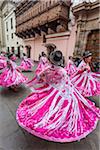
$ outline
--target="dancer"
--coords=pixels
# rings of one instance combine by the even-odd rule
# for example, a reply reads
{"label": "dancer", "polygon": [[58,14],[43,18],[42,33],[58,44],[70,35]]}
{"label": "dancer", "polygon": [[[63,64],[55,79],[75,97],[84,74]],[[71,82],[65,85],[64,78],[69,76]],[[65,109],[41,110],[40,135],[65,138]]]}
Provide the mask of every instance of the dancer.
{"label": "dancer", "polygon": [[[39,54],[39,62],[37,67],[35,71],[35,75],[32,80],[27,83],[26,86],[27,88],[27,86],[30,87],[30,88],[33,92],[34,90],[33,86],[36,84],[41,87],[41,83],[43,86],[43,80],[40,79],[39,76],[36,75],[39,74],[43,72],[45,68],[47,68],[49,64],[50,66],[49,59],[51,52],[52,52],[56,49],[56,45],[55,45],[51,43],[47,43],[49,44],[45,44],[46,49],[47,47],[46,52],[47,50],[47,56],[43,51],[40,56]],[[37,79],[38,77],[38,81]]]}
{"label": "dancer", "polygon": [[80,59],[82,58],[77,57],[74,59],[74,63],[76,67],[78,67],[82,60]]}
{"label": "dancer", "polygon": [[11,55],[11,60],[13,61],[15,61],[19,58],[15,56],[17,55],[15,54],[13,49],[12,49],[10,54],[8,54],[8,56]]}
{"label": "dancer", "polygon": [[16,61],[18,59],[15,54],[11,54],[12,56],[11,60],[14,61]]}
{"label": "dancer", "polygon": [[34,66],[33,62],[29,57],[28,59],[25,53],[23,53],[23,56],[21,64],[21,65],[18,67],[24,71],[32,71],[32,67]]}
{"label": "dancer", "polygon": [[77,68],[74,63],[73,61],[73,57],[71,56],[69,56],[69,59],[67,65],[65,66],[65,70],[66,70],[68,75],[70,76],[76,72]]}
{"label": "dancer", "polygon": [[3,53],[1,51],[0,58],[0,70],[4,69],[6,66],[7,65],[6,60],[7,59]]}
{"label": "dancer", "polygon": [[15,62],[11,60],[12,56],[12,54],[8,56],[7,65],[7,66],[0,76],[0,86],[5,87],[9,87],[15,91],[18,86],[24,83],[29,79],[23,75],[18,68],[18,67]]}
{"label": "dancer", "polygon": [[40,60],[35,72],[37,74],[41,73],[41,71],[42,71],[47,67],[45,66],[49,67],[48,66],[49,61],[45,53],[43,51],[41,54]]}
{"label": "dancer", "polygon": [[50,64],[46,54],[43,52],[42,51],[38,65],[34,73],[35,73],[35,75],[32,80],[27,83],[26,86],[28,86],[33,92],[34,90],[34,86],[35,84],[39,86],[41,86],[41,83],[43,86],[43,80],[41,80],[41,77],[40,79],[39,74],[40,74],[46,69],[44,68],[48,68],[49,64]]}
{"label": "dancer", "polygon": [[90,65],[92,57],[92,53],[88,51],[85,51],[83,54],[83,59],[81,63],[79,65],[77,69],[77,72],[73,75],[71,76],[71,80],[74,85],[80,92],[83,96],[87,97],[91,96],[98,95],[100,94],[100,75],[99,73],[95,73],[91,71]]}
{"label": "dancer", "polygon": [[6,59],[5,54],[5,52],[1,51],[0,58],[1,59]]}
{"label": "dancer", "polygon": [[71,83],[67,74],[64,68],[60,67],[63,61],[63,57],[61,52],[59,51],[55,51],[50,54],[50,60],[51,64],[50,67],[46,68],[39,76],[45,83],[42,88],[35,88],[35,91],[22,101],[17,110],[16,114],[16,118],[20,126],[32,134],[41,138],[52,141],[59,142],[70,142],[74,141],[79,140],[85,137],[95,129],[99,118],[100,118],[100,112],[99,108],[96,108],[93,102],[92,102],[87,99],[85,99]]}
{"label": "dancer", "polygon": [[6,60],[2,59],[0,59],[0,70],[4,69],[7,65]]}

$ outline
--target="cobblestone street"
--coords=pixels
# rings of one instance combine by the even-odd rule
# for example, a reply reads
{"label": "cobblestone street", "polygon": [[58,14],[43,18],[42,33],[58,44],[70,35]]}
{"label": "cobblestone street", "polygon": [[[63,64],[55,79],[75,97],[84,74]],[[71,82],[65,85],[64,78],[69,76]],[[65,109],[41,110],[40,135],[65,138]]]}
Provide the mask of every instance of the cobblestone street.
{"label": "cobblestone street", "polygon": [[[59,143],[49,142],[31,135],[17,125],[15,114],[16,116],[16,110],[19,104],[31,91],[27,88],[27,89],[24,87],[20,87],[19,91],[15,93],[10,90],[4,88],[0,88],[0,150],[99,150],[99,126],[100,128],[99,124],[94,132],[93,132],[84,139],[79,142],[67,143],[62,143],[64,144]],[[33,73],[28,72],[26,73],[25,74],[31,79],[33,75]],[[91,99],[95,100],[97,106],[99,105],[98,98],[99,97],[94,97]]]}

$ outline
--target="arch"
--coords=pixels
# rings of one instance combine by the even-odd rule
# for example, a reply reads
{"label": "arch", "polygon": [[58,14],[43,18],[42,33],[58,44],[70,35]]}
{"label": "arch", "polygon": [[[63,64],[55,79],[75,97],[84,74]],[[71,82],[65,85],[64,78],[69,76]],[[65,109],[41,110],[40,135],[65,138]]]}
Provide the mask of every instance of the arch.
{"label": "arch", "polygon": [[30,45],[26,45],[25,47],[26,49],[27,57],[30,58],[31,56],[31,49],[32,49]]}
{"label": "arch", "polygon": [[99,48],[100,44],[99,40],[100,34],[100,30],[98,29],[96,30],[90,30],[92,31],[88,34],[87,39],[86,46],[85,50],[87,51],[88,50],[92,52],[93,54],[93,61],[96,62],[98,62],[96,61],[100,62],[99,53]]}

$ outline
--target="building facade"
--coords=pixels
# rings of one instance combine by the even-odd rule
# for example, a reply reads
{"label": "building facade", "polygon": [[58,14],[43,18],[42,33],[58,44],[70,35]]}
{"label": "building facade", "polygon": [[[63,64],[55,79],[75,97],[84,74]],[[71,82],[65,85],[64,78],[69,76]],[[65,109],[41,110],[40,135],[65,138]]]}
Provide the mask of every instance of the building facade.
{"label": "building facade", "polygon": [[84,2],[75,6],[74,8],[73,6],[73,13],[75,16],[77,24],[77,28],[76,41],[74,55],[80,57],[78,56],[82,56],[83,52],[87,50],[91,51],[93,54],[93,62],[99,62],[100,64],[100,50],[99,52],[100,43],[99,36],[100,38],[99,19],[99,11],[100,5],[99,0],[94,1],[96,2]]}
{"label": "building facade", "polygon": [[15,51],[13,52],[19,56],[22,55],[22,48],[24,47],[24,43],[22,39],[16,36],[15,32],[16,30],[16,26],[15,13],[16,5],[18,5],[14,2],[10,0],[6,1],[4,1],[1,6],[0,8],[1,14],[1,18],[2,18],[1,22],[2,26],[1,24],[2,35],[1,38],[2,36],[2,47],[1,49],[7,52],[10,52],[11,50]]}
{"label": "building facade", "polygon": [[1,8],[2,4],[4,1],[0,1],[0,51],[5,48],[5,43],[4,32],[4,28],[3,19],[2,12]]}
{"label": "building facade", "polygon": [[[54,43],[57,47],[57,49],[61,50],[63,53],[65,57],[66,61],[67,61],[69,55],[73,55],[74,48],[75,44],[76,28],[75,24],[73,25],[70,24],[69,11],[70,13],[71,1],[69,0],[62,1],[54,0],[44,0],[46,1],[40,0],[41,1],[24,0],[18,5],[15,12],[16,12],[16,35],[24,40],[25,46],[25,51],[28,55],[28,56],[37,61],[38,59],[38,57],[41,52],[41,51],[45,51],[45,46],[44,48],[45,43]],[[70,30],[69,28],[70,25]]]}

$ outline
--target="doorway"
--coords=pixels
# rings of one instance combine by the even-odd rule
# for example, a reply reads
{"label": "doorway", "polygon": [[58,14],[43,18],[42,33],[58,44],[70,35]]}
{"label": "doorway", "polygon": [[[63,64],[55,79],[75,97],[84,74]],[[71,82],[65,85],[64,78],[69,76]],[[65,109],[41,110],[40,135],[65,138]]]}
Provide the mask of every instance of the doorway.
{"label": "doorway", "polygon": [[18,47],[18,51],[17,55],[20,59],[20,47]]}
{"label": "doorway", "polygon": [[31,46],[29,45],[24,46],[26,47],[27,55],[28,58],[32,57],[31,56]]}
{"label": "doorway", "polygon": [[84,50],[88,51],[87,50],[91,52],[92,52],[93,56],[93,62],[97,62],[96,61],[100,62],[99,51],[99,40],[100,34],[100,30],[91,30],[91,31],[87,38],[86,49]]}

